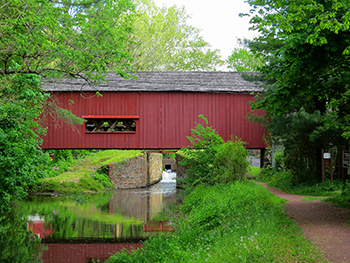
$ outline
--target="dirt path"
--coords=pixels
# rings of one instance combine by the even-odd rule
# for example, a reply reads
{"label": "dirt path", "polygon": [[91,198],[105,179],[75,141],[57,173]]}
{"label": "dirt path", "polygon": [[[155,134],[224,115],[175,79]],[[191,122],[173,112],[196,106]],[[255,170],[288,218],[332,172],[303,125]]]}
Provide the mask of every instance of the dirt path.
{"label": "dirt path", "polygon": [[268,187],[264,184],[270,192],[284,199],[289,200],[286,204],[286,211],[291,218],[295,220],[307,239],[311,241],[323,251],[330,262],[337,263],[350,263],[350,227],[348,223],[350,220],[350,209],[345,209],[334,207],[329,203],[321,202],[320,200],[312,201],[299,201],[305,196],[287,194],[273,187]]}

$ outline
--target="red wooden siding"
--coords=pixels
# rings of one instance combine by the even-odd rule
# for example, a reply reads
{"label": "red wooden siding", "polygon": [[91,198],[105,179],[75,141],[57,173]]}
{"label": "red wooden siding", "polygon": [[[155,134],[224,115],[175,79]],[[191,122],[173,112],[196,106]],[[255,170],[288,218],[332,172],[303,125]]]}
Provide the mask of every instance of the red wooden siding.
{"label": "red wooden siding", "polygon": [[[129,149],[175,149],[190,145],[186,136],[190,136],[190,129],[194,127],[194,122],[205,123],[197,116],[203,114],[209,121],[209,125],[214,127],[225,140],[229,140],[231,135],[237,136],[248,143],[248,148],[266,148],[262,138],[265,133],[265,129],[261,125],[248,122],[245,117],[250,108],[246,101],[253,100],[253,96],[248,94],[226,93],[161,92],[101,92],[102,97],[96,97],[94,93],[84,93],[84,98],[78,92],[60,92],[52,95],[59,102],[59,106],[70,110],[77,116],[95,115],[108,116],[140,116],[135,121],[137,126],[135,134],[119,134],[85,133],[85,125],[78,126],[75,132],[70,126],[61,122],[56,123],[48,119],[48,131],[42,147],[46,149],[64,148]],[[70,100],[75,102],[69,105]]]}

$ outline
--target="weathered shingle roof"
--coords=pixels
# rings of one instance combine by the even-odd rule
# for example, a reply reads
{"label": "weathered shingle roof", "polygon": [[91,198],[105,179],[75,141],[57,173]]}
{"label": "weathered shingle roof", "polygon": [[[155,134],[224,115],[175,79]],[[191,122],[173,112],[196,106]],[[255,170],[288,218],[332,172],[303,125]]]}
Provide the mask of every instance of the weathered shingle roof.
{"label": "weathered shingle roof", "polygon": [[48,91],[133,91],[180,91],[201,92],[248,93],[261,91],[260,83],[247,81],[242,78],[242,72],[136,72],[135,74],[138,78],[134,80],[130,79],[124,79],[112,72],[107,75],[105,79],[110,82],[104,82],[95,86],[86,84],[85,80],[72,78],[70,79],[47,79],[43,81],[42,88]]}

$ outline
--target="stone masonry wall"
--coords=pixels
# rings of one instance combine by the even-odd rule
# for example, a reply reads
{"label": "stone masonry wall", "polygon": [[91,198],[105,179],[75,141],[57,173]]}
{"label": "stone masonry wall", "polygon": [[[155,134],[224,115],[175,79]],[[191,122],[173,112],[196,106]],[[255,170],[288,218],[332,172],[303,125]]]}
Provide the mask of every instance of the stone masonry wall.
{"label": "stone masonry wall", "polygon": [[162,178],[162,171],[163,173],[162,165],[162,161],[163,157],[161,153],[152,153],[148,154],[148,183],[151,185],[159,182]]}
{"label": "stone masonry wall", "polygon": [[109,176],[114,184],[114,188],[136,188],[143,187],[147,186],[147,172],[148,174],[147,167],[147,158],[145,154],[138,156],[126,160],[121,163],[115,163],[109,166]]}
{"label": "stone masonry wall", "polygon": [[[176,176],[177,180],[180,179],[186,178],[187,177],[186,172],[187,168],[179,164],[183,158],[180,154],[176,153]],[[182,181],[177,181],[177,187],[180,188],[183,186],[181,182]]]}
{"label": "stone masonry wall", "polygon": [[109,164],[109,170],[108,174],[113,183],[114,188],[118,189],[127,188],[137,188],[146,187],[152,184],[156,183],[160,181],[162,176],[162,154],[149,154],[148,159],[146,152],[145,154],[136,157],[125,160],[121,163],[113,163]]}

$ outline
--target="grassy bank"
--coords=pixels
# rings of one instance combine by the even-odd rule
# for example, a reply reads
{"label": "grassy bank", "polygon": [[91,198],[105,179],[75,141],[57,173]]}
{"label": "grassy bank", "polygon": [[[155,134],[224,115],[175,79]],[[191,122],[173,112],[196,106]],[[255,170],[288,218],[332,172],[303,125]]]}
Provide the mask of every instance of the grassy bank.
{"label": "grassy bank", "polygon": [[251,182],[244,181],[212,186],[198,186],[186,197],[177,217],[173,219],[177,231],[173,234],[149,239],[145,244],[144,248],[128,253],[118,253],[111,257],[108,262],[204,262],[328,262],[310,241],[306,240],[294,222],[287,218],[283,206],[283,200],[269,193],[264,187]]}
{"label": "grassy bank", "polygon": [[96,192],[108,188],[112,188],[112,184],[107,174],[107,169],[106,165],[110,163],[119,163],[142,154],[142,152],[138,150],[130,150],[126,151],[118,150],[108,150],[94,153],[89,153],[82,158],[75,159],[67,157],[66,159],[57,161],[58,160],[51,160],[47,168],[47,177],[39,180],[37,184],[32,187],[31,192],[52,193],[50,192],[59,193],[69,193]]}
{"label": "grassy bank", "polygon": [[314,196],[318,196],[333,197],[338,196],[341,192],[343,186],[342,182],[336,180],[331,184],[330,180],[326,179],[325,183],[317,182],[301,183],[295,180],[295,179],[290,171],[277,169],[272,167],[267,167],[269,168],[262,169],[258,175],[257,180],[267,183],[270,186],[275,187],[285,192],[292,194]]}

